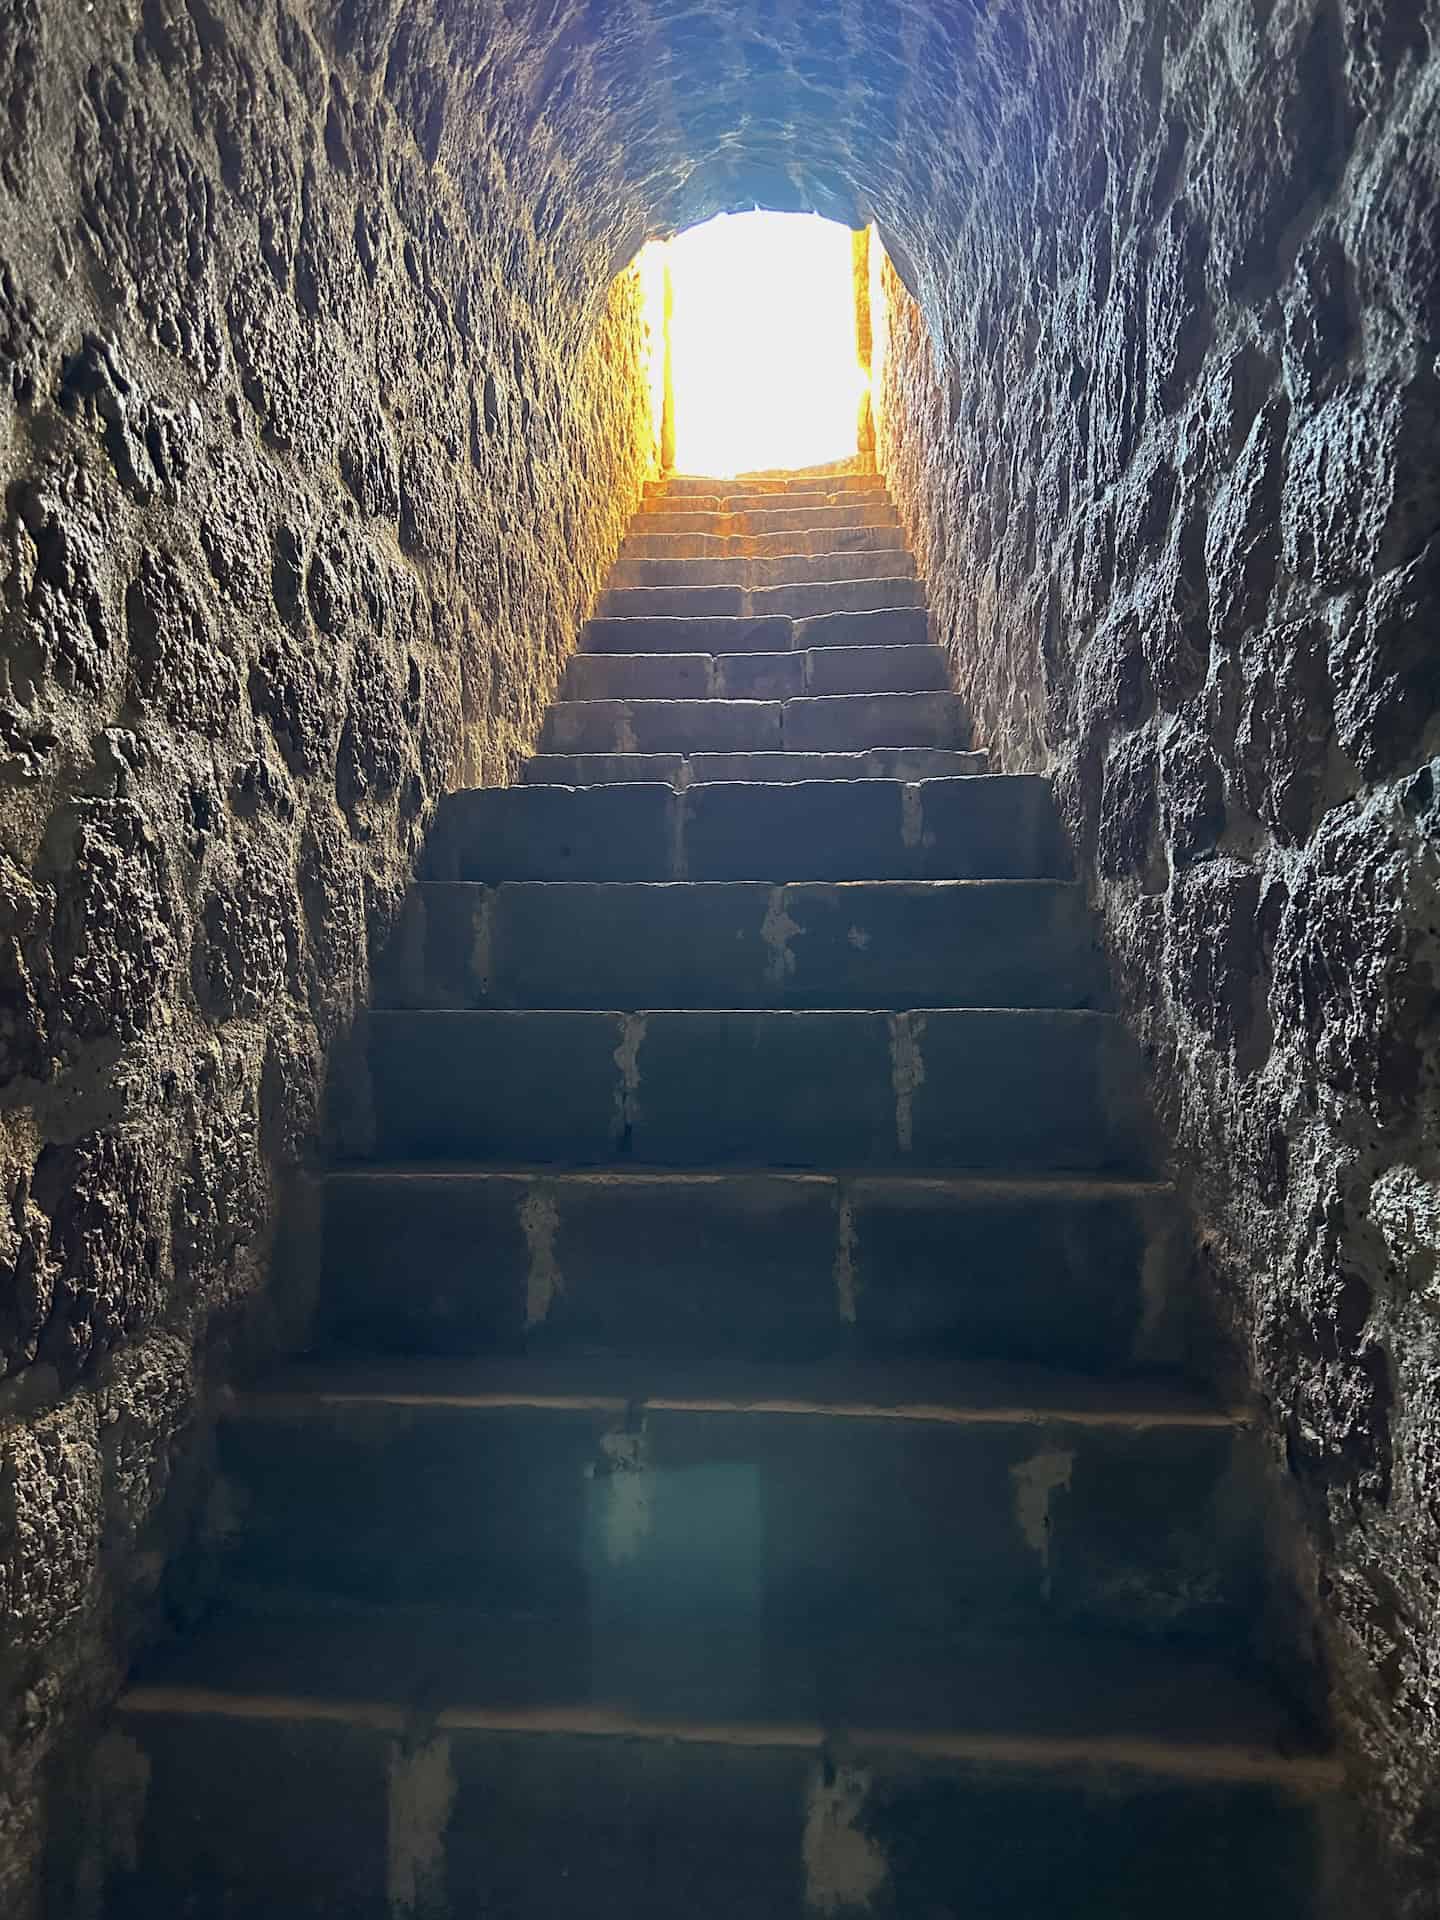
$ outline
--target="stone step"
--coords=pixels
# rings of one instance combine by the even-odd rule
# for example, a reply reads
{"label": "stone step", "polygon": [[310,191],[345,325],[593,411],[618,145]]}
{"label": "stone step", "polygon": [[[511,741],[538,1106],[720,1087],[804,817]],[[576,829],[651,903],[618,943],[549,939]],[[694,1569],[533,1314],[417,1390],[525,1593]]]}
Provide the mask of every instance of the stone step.
{"label": "stone step", "polygon": [[781,886],[744,881],[705,883],[511,883],[500,886],[424,883],[412,889],[377,992],[389,1007],[763,1008],[1092,1007],[1103,993],[1104,966],[1081,887],[1057,881],[808,882]]}
{"label": "stone step", "polygon": [[837,1710],[873,1669],[845,1643],[817,1650],[807,1635],[771,1667],[778,1702],[802,1696],[805,1678],[821,1705],[785,1717],[702,1711],[736,1669],[748,1613],[697,1670],[693,1691],[677,1676],[667,1711],[638,1709],[617,1698],[633,1673],[653,1692],[665,1649],[617,1624],[597,1634],[432,1609],[389,1624],[288,1615],[215,1627],[152,1669],[122,1700],[117,1731],[146,1791],[131,1847],[103,1843],[91,1829],[57,1850],[88,1887],[100,1920],[197,1912],[237,1920],[391,1920],[398,1914],[503,1916],[518,1920],[793,1920],[845,1911],[908,1916],[982,1913],[990,1920],[1155,1920],[1342,1920],[1364,1908],[1316,1875],[1346,1829],[1339,1770],[1327,1756],[1293,1748],[1274,1710],[1216,1659],[1182,1651],[974,1639],[940,1657],[916,1644],[912,1671],[931,1674],[935,1700],[955,1706],[953,1725],[914,1729]]}
{"label": "stone step", "polygon": [[1047,779],[1030,775],[984,775],[908,783],[884,779],[783,783],[715,782],[678,790],[662,784],[624,784],[586,788],[526,786],[459,790],[442,798],[425,851],[424,877],[437,880],[723,880],[1068,878],[1070,865]]}
{"label": "stone step", "polygon": [[[284,1696],[332,1713],[345,1698],[379,1698],[410,1709],[416,1721],[448,1699],[486,1713],[651,1715],[677,1726],[734,1723],[784,1739],[787,1732],[823,1724],[838,1742],[848,1730],[881,1725],[903,1739],[1133,1742],[1153,1743],[1177,1770],[1204,1774],[1214,1766],[1317,1786],[1338,1775],[1321,1733],[1273,1693],[1209,1649],[1049,1631],[1019,1636],[954,1627],[895,1646],[858,1623],[822,1631],[806,1622],[788,1635],[783,1622],[760,1624],[750,1609],[703,1637],[605,1618],[592,1641],[562,1611],[503,1612],[476,1595],[459,1604],[318,1607],[253,1589],[232,1595],[204,1627],[143,1660],[123,1711],[137,1714],[160,1712],[162,1696],[204,1688],[216,1705]],[[1286,1776],[1284,1752],[1303,1764]]]}
{"label": "stone step", "polygon": [[844,473],[812,474],[798,473],[789,477],[743,476],[732,479],[719,479],[702,476],[678,475],[646,483],[646,499],[724,495],[731,491],[742,491],[748,494],[770,496],[821,491],[832,493],[885,493],[885,483],[878,474]]}
{"label": "stone step", "polygon": [[945,650],[932,644],[868,647],[830,647],[771,654],[577,654],[570,657],[561,688],[561,700],[578,701],[613,699],[739,699],[782,700],[804,694],[946,691],[950,685]]}
{"label": "stone step", "polygon": [[827,581],[879,578],[914,579],[916,571],[913,555],[901,546],[851,552],[785,555],[770,558],[620,559],[611,571],[610,584],[616,588],[733,585],[749,589]]}
{"label": "stone step", "polygon": [[[807,649],[798,656],[805,662],[804,683],[806,693],[817,695],[841,695],[903,692],[925,693],[948,692],[951,686],[948,660],[944,649],[932,643],[914,644],[894,643],[880,646],[831,646]],[[733,670],[743,675],[744,665]]]}
{"label": "stone step", "polygon": [[694,558],[767,559],[789,557],[812,557],[840,552],[868,552],[893,551],[903,542],[899,529],[891,525],[828,525],[824,527],[757,534],[719,533],[704,531],[662,532],[648,522],[636,519],[628,533],[621,554],[622,559],[671,559]]}
{"label": "stone step", "polygon": [[747,488],[678,495],[647,496],[640,509],[641,519],[662,512],[709,513],[730,514],[773,511],[800,512],[846,508],[858,505],[882,504],[893,508],[893,503],[884,487],[863,490],[836,490],[820,486],[809,489],[759,492]]}
{"label": "stone step", "polygon": [[542,753],[741,751],[782,749],[782,702],[702,698],[691,700],[605,700],[556,702],[546,712],[541,737]]}
{"label": "stone step", "polygon": [[696,1641],[749,1622],[752,1653],[772,1633],[875,1635],[1078,1630],[1247,1648],[1263,1596],[1261,1446],[1237,1414],[1177,1388],[905,1364],[696,1363],[601,1355],[295,1368],[220,1408],[215,1446],[226,1527],[224,1586],[386,1606],[475,1603],[497,1613],[541,1613]]}
{"label": "stone step", "polygon": [[785,486],[806,486],[818,479],[860,484],[882,482],[873,454],[795,468],[755,469],[738,474],[737,480],[749,486],[752,482],[769,483],[778,482]]}
{"label": "stone step", "polygon": [[983,751],[965,752],[903,747],[875,748],[849,753],[822,753],[786,751],[754,753],[534,755],[523,765],[520,777],[522,784],[581,787],[612,784],[665,782],[677,787],[716,782],[747,783],[785,783],[869,779],[924,780],[985,775],[988,757]]}
{"label": "stone step", "polygon": [[368,1083],[357,1065],[352,1113],[336,1112],[351,1151],[387,1159],[466,1159],[583,1165],[621,1161],[658,1166],[888,1167],[1098,1172],[1149,1171],[1150,1138],[1129,1041],[1117,1021],[1093,1011],[931,1009],[922,1011],[466,1010],[372,1011],[364,1021]]}
{"label": "stone step", "polygon": [[[739,512],[771,509],[777,506],[795,510],[846,503],[855,497],[850,494],[839,494],[820,488],[788,490],[782,493],[722,486],[717,485],[712,491],[703,493],[647,495],[640,511],[647,514],[660,511],[713,512]],[[883,490],[877,490],[876,498],[881,497]]]}
{"label": "stone step", "polygon": [[782,742],[786,748],[801,751],[847,751],[879,746],[917,746],[948,750],[968,750],[971,730],[962,701],[952,692],[923,692],[833,693],[782,702]]}
{"label": "stone step", "polygon": [[886,745],[962,750],[969,746],[969,725],[959,698],[948,691],[825,695],[778,700],[703,698],[693,699],[561,700],[549,707],[541,730],[542,753],[615,753],[773,751],[851,751]]}
{"label": "stone step", "polygon": [[593,618],[585,626],[582,645],[585,652],[630,653],[709,653],[716,654],[799,651],[828,646],[929,645],[929,615],[921,606],[817,614],[799,618],[784,616],[684,616]]}
{"label": "stone step", "polygon": [[601,595],[597,609],[599,617],[626,617],[731,615],[753,617],[776,613],[795,618],[830,612],[869,611],[894,607],[923,607],[926,603],[925,584],[913,577],[820,581],[749,589],[733,585],[690,585],[612,588]]}
{"label": "stone step", "polygon": [[[787,504],[735,513],[712,510],[675,510],[666,506],[639,516],[633,524],[637,534],[693,534],[713,536],[756,536],[787,533],[828,534],[841,529],[880,528],[891,530],[899,528],[898,514],[888,501],[857,498],[841,505],[822,507],[792,507]],[[686,509],[700,503],[684,502]]]}
{"label": "stone step", "polygon": [[936,1176],[386,1166],[336,1171],[325,1183],[322,1270],[314,1338],[326,1348],[459,1356],[527,1343],[532,1349],[583,1347],[797,1359],[849,1351],[912,1351],[1108,1374],[1204,1368],[1209,1327],[1196,1293],[1172,1190],[1141,1182]]}

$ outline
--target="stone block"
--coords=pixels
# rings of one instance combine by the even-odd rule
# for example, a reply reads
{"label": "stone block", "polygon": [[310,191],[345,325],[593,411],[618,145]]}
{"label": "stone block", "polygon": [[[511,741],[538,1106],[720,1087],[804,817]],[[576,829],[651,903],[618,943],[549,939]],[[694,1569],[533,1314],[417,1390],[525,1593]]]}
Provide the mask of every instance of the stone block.
{"label": "stone block", "polygon": [[1115,1021],[1094,1012],[946,1009],[897,1016],[897,1083],[908,1099],[901,1121],[902,1144],[916,1165],[960,1165],[991,1168],[1147,1172],[1152,1158],[1136,1109],[1138,1087],[1125,1084],[1125,1047]]}
{"label": "stone block", "polygon": [[902,788],[890,781],[808,782],[787,785],[709,784],[692,787],[684,798],[686,873],[691,880],[908,877],[914,866],[902,836]]}
{"label": "stone block", "polygon": [[933,878],[1068,878],[1072,867],[1049,781],[1033,775],[989,775],[978,779],[922,780],[908,789],[916,874]]}
{"label": "stone block", "polygon": [[929,616],[923,607],[904,606],[868,611],[817,614],[794,622],[793,646],[801,650],[825,647],[870,647],[882,645],[914,646],[929,643]]}
{"label": "stone block", "polygon": [[754,589],[749,595],[750,609],[756,613],[776,613],[799,619],[840,612],[860,612],[896,608],[924,608],[925,602],[924,584],[913,576],[881,577],[821,579]]}
{"label": "stone block", "polygon": [[60,1634],[81,1619],[94,1598],[103,1520],[103,1475],[96,1404],[90,1396],[77,1393],[50,1411],[10,1422],[0,1438],[0,1619],[11,1673],[32,1675]]}
{"label": "stone block", "polygon": [[764,938],[771,888],[755,883],[616,885],[573,883],[562,886],[505,885],[492,898],[488,939],[491,991],[500,1005],[641,1009],[649,1007],[767,1005],[765,982],[771,951]]}
{"label": "stone block", "polygon": [[[824,537],[844,529],[869,528],[893,529],[899,526],[898,516],[889,502],[861,497],[832,507],[817,508],[769,507],[733,515],[727,526],[737,533],[754,536],[795,531]],[[673,525],[666,519],[664,529],[680,532],[706,530],[703,526]],[[676,515],[674,519],[678,522],[688,517]]]}
{"label": "stone block", "polygon": [[318,1341],[373,1352],[422,1351],[456,1353],[516,1344],[529,1319],[532,1260],[544,1244],[544,1211],[525,1207],[533,1189],[526,1177],[502,1172],[479,1176],[467,1171],[440,1173],[388,1169],[333,1173],[325,1186],[323,1262],[315,1326]]}
{"label": "stone block", "polygon": [[570,702],[631,699],[697,699],[726,688],[714,686],[714,660],[707,654],[579,654],[572,656],[567,665],[560,698]]}
{"label": "stone block", "polygon": [[[857,1179],[848,1190],[856,1328],[869,1341],[1017,1362],[1105,1370],[1156,1362],[1157,1354],[1145,1337],[1147,1316],[1157,1304],[1147,1287],[1147,1259],[1164,1242],[1165,1221],[1154,1219],[1173,1198],[1102,1182],[871,1177]],[[1173,1297],[1166,1297],[1172,1363],[1183,1318]]]}
{"label": "stone block", "polygon": [[1103,964],[1081,889],[1055,882],[803,882],[777,889],[771,916],[779,993],[785,1004],[908,1007],[1080,1007],[1094,1004],[1105,989]]}
{"label": "stone block", "polygon": [[791,643],[791,622],[779,616],[712,616],[689,618],[671,616],[647,618],[593,618],[585,628],[583,646],[592,653],[688,653],[776,652],[788,650]]}
{"label": "stone block", "polygon": [[802,656],[792,653],[780,654],[738,654],[723,656],[716,662],[716,692],[725,698],[759,700],[787,700],[804,690],[804,661]]}
{"label": "stone block", "polygon": [[618,1013],[494,1011],[375,1012],[368,1017],[368,1052],[376,1130],[376,1154],[382,1158],[592,1162],[613,1156],[623,1132],[623,1073],[617,1056],[626,1037],[626,1023]]}
{"label": "stone block", "polygon": [[500,882],[509,879],[655,879],[669,876],[678,817],[676,793],[668,784],[634,784],[589,789],[528,787],[463,790],[444,797],[428,842],[424,870],[432,879]]}
{"label": "stone block", "polygon": [[901,645],[885,646],[821,647],[808,649],[800,656],[804,664],[804,691],[811,695],[841,695],[892,692],[945,692],[951,687],[945,653],[937,645]]}
{"label": "stone block", "polygon": [[954,694],[947,692],[833,694],[792,700],[784,708],[785,743],[799,751],[858,750],[873,746],[918,746],[960,751],[969,745],[969,731],[962,705]]}
{"label": "stone block", "polygon": [[673,616],[686,617],[737,616],[753,612],[788,612],[779,606],[750,608],[748,591],[738,585],[687,584],[680,585],[625,587],[612,588],[602,594],[597,611],[601,617],[640,617]]}
{"label": "stone block", "polygon": [[882,1014],[847,1012],[824,1013],[663,1011],[646,1013],[636,1057],[636,1081],[631,1109],[630,1148],[637,1160],[658,1165],[700,1165],[741,1162],[770,1166],[846,1166],[895,1156],[895,1113],[890,1081],[888,1021]]}
{"label": "stone block", "polygon": [[741,751],[779,749],[782,737],[781,705],[777,702],[705,698],[693,700],[676,699],[556,702],[548,710],[542,734],[542,750],[551,753]]}
{"label": "stone block", "polygon": [[[616,753],[533,755],[524,764],[519,778],[522,785],[588,788],[605,785],[666,783],[674,788],[688,784],[690,757],[677,753],[634,754]],[[728,756],[744,761],[750,756]]]}

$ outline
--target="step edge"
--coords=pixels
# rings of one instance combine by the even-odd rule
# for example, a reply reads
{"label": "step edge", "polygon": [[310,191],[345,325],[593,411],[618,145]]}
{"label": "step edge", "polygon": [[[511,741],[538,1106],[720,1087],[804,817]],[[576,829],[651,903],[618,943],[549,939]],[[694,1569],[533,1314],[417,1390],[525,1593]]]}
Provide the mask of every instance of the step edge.
{"label": "step edge", "polygon": [[[782,747],[739,749],[674,749],[645,754],[602,749],[560,753],[545,752],[531,755],[527,765],[540,761],[570,761],[590,758],[657,762],[707,760],[726,757],[749,758],[779,754],[806,760],[833,758],[857,759],[872,753],[942,753],[964,759],[986,760],[986,749],[891,745],[867,748],[789,749]],[[742,779],[727,781],[711,779],[691,780],[686,787],[676,787],[674,782],[658,777],[648,780],[587,782],[524,780],[516,782],[517,787],[560,789],[587,792],[619,786],[670,786],[673,791],[688,791],[700,786],[783,787],[822,784],[844,786],[884,784],[915,785],[919,780],[958,779],[972,780],[991,776],[982,768],[968,773],[953,772],[907,777],[890,774],[812,775],[793,781]]]}
{"label": "step edge", "polygon": [[806,1187],[824,1186],[857,1190],[877,1187],[913,1193],[935,1189],[987,1195],[1064,1199],[1094,1197],[1175,1199],[1179,1190],[1173,1180],[1110,1175],[1026,1174],[994,1175],[981,1172],[826,1170],[719,1165],[712,1167],[645,1166],[631,1162],[609,1166],[538,1163],[510,1164],[459,1160],[430,1162],[417,1161],[363,1162],[325,1168],[317,1177],[329,1184],[362,1184],[472,1181],[549,1182],[581,1186],[625,1183],[712,1184],[755,1179]]}
{"label": "step edge", "polygon": [[857,1399],[802,1399],[792,1395],[693,1395],[542,1391],[522,1389],[465,1390],[406,1386],[332,1387],[317,1384],[293,1389],[249,1390],[227,1398],[221,1418],[228,1424],[325,1417],[337,1411],[402,1409],[456,1415],[593,1412],[631,1419],[640,1413],[827,1421],[952,1429],[1033,1428],[1139,1433],[1193,1431],[1241,1434],[1253,1430],[1256,1416],[1250,1408],[1233,1405],[1164,1408],[1056,1406],[925,1400],[889,1403]]}
{"label": "step edge", "polygon": [[807,1007],[748,1006],[704,1007],[657,1005],[633,1007],[563,1005],[551,1007],[428,1007],[404,1008],[372,1006],[362,1011],[360,1019],[385,1021],[445,1018],[526,1019],[564,1017],[629,1020],[653,1017],[711,1019],[731,1015],[811,1020],[860,1019],[949,1016],[1022,1018],[1026,1020],[1104,1022],[1123,1029],[1122,1016],[1103,1009],[963,1005]]}
{"label": "step edge", "polygon": [[[908,700],[945,700],[959,702],[960,696],[951,689],[891,689],[787,695],[771,699],[710,695],[641,696],[627,695],[569,698],[559,694],[548,710],[581,708],[594,709],[698,707],[707,711],[736,708],[769,710],[799,704]],[[889,743],[878,751],[937,751],[970,752],[976,749],[936,749]],[[872,749],[863,748],[827,748],[814,751],[863,753]],[[729,656],[748,659],[768,657],[761,655]],[[737,751],[773,751],[777,749],[743,749]],[[685,749],[659,750],[685,754]],[[596,655],[587,658],[633,657]],[[688,749],[689,755],[709,749]],[[798,651],[781,657],[800,657]],[[660,659],[675,656],[639,656]],[[791,749],[802,753],[809,749]]]}
{"label": "step edge", "polygon": [[[1038,783],[1049,784],[1048,775],[1018,772],[991,772],[981,775],[940,775],[909,778],[898,776],[879,776],[864,782],[820,779],[788,783],[768,781],[725,782],[698,782],[687,791],[692,792],[709,786],[724,787],[774,788],[788,793],[797,785],[826,786],[848,792],[858,785],[873,787],[894,786],[904,789],[958,781],[971,788],[978,781],[1000,781],[1016,786]],[[519,782],[502,786],[456,788],[442,798],[442,805],[476,794],[522,794],[562,791],[588,793],[610,788],[558,786]],[[861,749],[815,749],[816,752],[864,752],[911,751],[982,752],[986,749],[946,749],[884,747]],[[650,787],[672,793],[676,791],[663,781],[629,783],[633,787]],[[572,758],[580,756],[568,754],[536,756],[547,758]],[[744,751],[773,752],[777,749],[754,749]]]}
{"label": "step edge", "polygon": [[[601,655],[591,655],[578,650],[567,658],[567,666],[574,660],[602,659],[609,663],[622,663],[628,665],[683,662],[689,664],[698,661],[741,657],[748,662],[787,660],[810,653],[841,659],[859,653],[876,656],[877,660],[891,660],[908,652],[922,651],[947,657],[946,650],[935,641],[915,641],[899,643],[847,645],[823,648],[802,648],[778,650],[770,654],[760,652],[741,656],[678,652],[674,653],[642,652],[635,654],[608,653]],[[684,617],[711,618],[717,616],[679,616]]]}
{"label": "step edge", "polygon": [[[927,613],[930,609],[912,604],[853,609],[822,609],[810,614],[787,614],[763,610],[752,613],[667,614],[657,612],[648,614],[596,614],[585,624],[592,625],[602,622],[610,626],[636,625],[659,621],[669,625],[680,623],[711,625],[718,623],[749,626],[769,621],[790,625],[822,619],[863,619],[890,613]],[[670,589],[624,589],[624,591],[671,591]]]}
{"label": "step edge", "polygon": [[[458,1703],[438,1708],[429,1723],[436,1732],[620,1739],[818,1753],[837,1745],[852,1753],[995,1767],[1018,1772],[1135,1773],[1152,1777],[1276,1786],[1302,1797],[1322,1797],[1343,1789],[1345,1772],[1337,1754],[1288,1754],[1245,1743],[1172,1743],[1126,1735],[1030,1736],[825,1725],[819,1722],[700,1721],[590,1707],[504,1708]],[[116,1707],[120,1715],[340,1724],[403,1736],[413,1729],[414,1709],[404,1701],[319,1699],[286,1694],[231,1693],[219,1688],[139,1686],[124,1691]]]}
{"label": "step edge", "polygon": [[770,892],[794,889],[871,889],[894,888],[958,891],[962,889],[1057,891],[1083,896],[1086,887],[1082,881],[1043,877],[996,877],[969,878],[816,880],[771,881],[755,879],[723,880],[586,880],[578,878],[559,880],[506,880],[495,882],[416,879],[411,890],[464,891],[475,893],[497,893],[509,889],[567,889],[581,886],[596,889],[647,891],[745,887]]}

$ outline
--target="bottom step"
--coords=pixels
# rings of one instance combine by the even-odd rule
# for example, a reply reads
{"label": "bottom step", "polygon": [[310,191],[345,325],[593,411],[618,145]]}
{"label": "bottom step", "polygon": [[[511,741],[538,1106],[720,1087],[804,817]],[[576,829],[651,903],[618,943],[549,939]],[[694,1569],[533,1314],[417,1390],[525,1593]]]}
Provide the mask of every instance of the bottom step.
{"label": "bottom step", "polygon": [[1348,1909],[1325,1880],[1340,1808],[1331,1763],[1234,1745],[1046,1734],[829,1732],[819,1724],[653,1718],[601,1707],[432,1702],[423,1711],[384,1691],[339,1699],[152,1686],[132,1691],[100,1752],[75,1874],[106,1888],[95,1910],[112,1920],[167,1913],[245,1920],[393,1920],[487,1915],[487,1920],[778,1920],[847,1915],[892,1920],[1175,1920],[1337,1920]]}
{"label": "bottom step", "polygon": [[781,783],[875,779],[912,781],[986,774],[986,752],[914,747],[881,747],[852,752],[757,751],[753,752],[536,754],[524,764],[521,784],[574,787],[629,783],[664,783],[681,788],[700,783],[739,782]]}

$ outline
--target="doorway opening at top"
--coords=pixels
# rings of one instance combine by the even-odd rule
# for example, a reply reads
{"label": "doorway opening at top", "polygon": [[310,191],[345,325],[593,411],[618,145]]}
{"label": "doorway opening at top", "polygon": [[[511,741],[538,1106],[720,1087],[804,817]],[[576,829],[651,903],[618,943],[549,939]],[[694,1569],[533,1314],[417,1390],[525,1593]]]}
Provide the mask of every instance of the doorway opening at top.
{"label": "doorway opening at top", "polygon": [[657,245],[644,278],[665,307],[652,330],[665,338],[665,464],[677,471],[717,476],[844,463],[858,455],[868,414],[868,370],[862,363],[861,317],[865,286],[865,236],[819,216],[757,212],[720,216]]}

